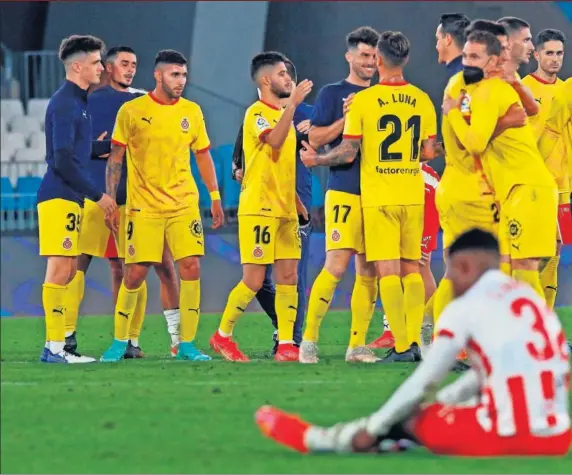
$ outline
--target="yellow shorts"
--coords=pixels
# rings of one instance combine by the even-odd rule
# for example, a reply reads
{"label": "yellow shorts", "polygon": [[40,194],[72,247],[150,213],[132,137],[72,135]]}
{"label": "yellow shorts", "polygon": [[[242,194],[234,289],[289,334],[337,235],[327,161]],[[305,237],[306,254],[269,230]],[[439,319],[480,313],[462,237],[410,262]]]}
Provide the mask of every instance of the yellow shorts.
{"label": "yellow shorts", "polygon": [[179,216],[167,218],[159,218],[142,216],[137,213],[127,216],[125,220],[125,227],[120,231],[124,233],[125,240],[124,248],[126,264],[148,262],[162,262],[164,246],[166,240],[175,261],[191,256],[204,256],[204,237],[199,208],[190,208],[188,213]]}
{"label": "yellow shorts", "polygon": [[359,254],[363,254],[365,250],[363,226],[363,217],[361,205],[361,196],[333,190],[327,190],[325,197],[325,229],[326,251],[342,249],[350,249],[355,251]]}
{"label": "yellow shorts", "polygon": [[450,201],[438,194],[436,203],[439,214],[440,223],[443,230],[443,246],[446,250],[461,234],[471,229],[476,228],[492,233],[494,236],[498,236],[498,228],[500,220],[500,211],[498,206],[492,197],[485,197],[478,201]]}
{"label": "yellow shorts", "polygon": [[247,215],[242,215],[238,217],[239,231],[239,241],[241,260],[241,264],[257,264],[264,265],[271,264],[278,260],[292,259],[299,260],[301,256],[301,243],[297,219],[289,219],[263,216]]}
{"label": "yellow shorts", "polygon": [[501,255],[509,255],[513,259],[540,258],[554,256],[556,252],[558,195],[556,189],[531,185],[516,185],[512,189],[501,208],[500,236],[499,238]]}
{"label": "yellow shorts", "polygon": [[79,204],[68,200],[60,199],[54,199],[42,202],[37,205],[39,226],[39,254],[42,256],[66,256],[71,257],[80,255],[79,242],[79,233],[82,214],[82,210]]}
{"label": "yellow shorts", "polygon": [[424,223],[424,205],[392,205],[373,208],[364,208],[363,212],[365,235],[365,254],[368,262],[400,259],[419,260],[421,256],[421,248],[420,244],[422,239]]}
{"label": "yellow shorts", "polygon": [[79,247],[82,254],[103,258],[105,256],[111,234],[110,230],[105,224],[105,213],[95,202],[85,199],[80,232]]}

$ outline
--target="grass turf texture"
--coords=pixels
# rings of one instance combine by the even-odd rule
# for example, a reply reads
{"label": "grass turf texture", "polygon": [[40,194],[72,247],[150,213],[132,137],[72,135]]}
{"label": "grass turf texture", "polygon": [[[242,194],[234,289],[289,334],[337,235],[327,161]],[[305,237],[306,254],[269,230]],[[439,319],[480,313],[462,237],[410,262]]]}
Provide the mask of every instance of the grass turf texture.
{"label": "grass turf texture", "polygon": [[[38,362],[44,335],[44,320],[38,318],[2,319],[1,473],[570,473],[572,453],[563,459],[459,459],[433,456],[422,448],[405,454],[350,456],[325,455],[302,456],[287,450],[262,437],[253,421],[253,413],[261,404],[272,404],[297,413],[317,424],[330,424],[364,415],[377,408],[413,370],[414,365],[348,365],[343,360],[349,333],[349,312],[331,312],[322,327],[319,365],[279,364],[269,358],[272,330],[267,317],[260,314],[245,315],[239,323],[236,334],[241,348],[256,361],[250,364],[232,364],[217,359],[208,363],[179,362],[168,357],[168,338],[163,317],[148,316],[139,342],[148,357],[143,360],[129,360],[117,364],[67,365],[46,365]],[[81,352],[98,358],[111,342],[112,317],[89,317],[80,319],[78,338]],[[197,345],[210,353],[208,339],[218,324],[219,316],[203,315]],[[559,311],[568,333],[572,335],[572,307]],[[368,341],[380,333],[379,311],[369,333]]]}

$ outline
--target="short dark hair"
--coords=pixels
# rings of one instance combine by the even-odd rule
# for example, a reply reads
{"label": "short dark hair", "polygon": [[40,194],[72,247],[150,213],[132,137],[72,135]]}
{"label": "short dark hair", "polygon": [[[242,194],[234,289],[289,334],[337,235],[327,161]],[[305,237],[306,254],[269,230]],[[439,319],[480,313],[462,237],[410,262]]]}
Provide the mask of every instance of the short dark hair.
{"label": "short dark hair", "polygon": [[455,43],[459,48],[463,47],[465,40],[465,30],[470,22],[469,18],[464,14],[460,13],[446,13],[441,15],[440,20],[440,24],[443,35],[449,34]]}
{"label": "short dark hair", "polygon": [[297,84],[297,73],[296,68],[294,64],[290,59],[286,58],[284,62],[288,73],[293,81]]}
{"label": "short dark hair", "polygon": [[89,35],[73,35],[62,40],[59,50],[59,57],[62,62],[64,62],[70,57],[79,53],[89,53],[104,50],[105,46],[104,42],[99,38]]}
{"label": "short dark hair", "polygon": [[499,19],[498,22],[506,28],[508,34],[511,35],[525,28],[530,28],[530,24],[524,20],[516,17],[507,16]]}
{"label": "short dark hair", "polygon": [[500,256],[499,245],[497,238],[492,234],[486,231],[477,228],[473,228],[460,235],[451,245],[448,252],[450,257],[451,256],[458,252],[469,250],[478,250],[491,252]]}
{"label": "short dark hair", "polygon": [[564,34],[560,30],[552,29],[544,29],[539,32],[536,36],[535,44],[537,49],[541,49],[546,42],[551,41],[559,41],[565,44],[566,42],[566,38]]}
{"label": "short dark hair", "polygon": [[187,65],[188,62],[184,55],[177,51],[168,49],[166,50],[162,50],[158,52],[155,58],[155,66],[161,63],[170,64],[183,65]]}
{"label": "short dark hair", "polygon": [[113,61],[118,54],[121,53],[128,53],[135,54],[135,51],[131,48],[127,46],[122,45],[120,46],[115,46],[111,48],[106,52],[104,60],[105,63]]}
{"label": "short dark hair", "polygon": [[485,31],[490,33],[496,36],[508,36],[507,30],[504,26],[497,22],[489,20],[482,19],[478,19],[471,22],[467,28],[466,27],[465,33],[468,37],[472,32],[477,31]]}
{"label": "short dark hair", "polygon": [[408,58],[410,50],[410,42],[401,32],[387,31],[382,33],[377,44],[377,49],[380,55],[392,66],[402,66]]}
{"label": "short dark hair", "polygon": [[502,50],[502,46],[500,42],[496,36],[488,31],[476,30],[471,33],[467,38],[467,42],[470,42],[485,45],[486,47],[487,54],[490,55],[500,56]]}
{"label": "short dark hair", "polygon": [[254,57],[251,62],[250,72],[252,80],[256,81],[256,77],[261,68],[268,66],[274,66],[281,62],[286,63],[288,60],[285,55],[279,52],[273,51],[269,51],[258,54]]}
{"label": "short dark hair", "polygon": [[372,47],[376,47],[379,39],[379,33],[374,29],[368,26],[362,26],[351,32],[346,36],[346,44],[348,49],[355,48],[361,43],[365,44]]}

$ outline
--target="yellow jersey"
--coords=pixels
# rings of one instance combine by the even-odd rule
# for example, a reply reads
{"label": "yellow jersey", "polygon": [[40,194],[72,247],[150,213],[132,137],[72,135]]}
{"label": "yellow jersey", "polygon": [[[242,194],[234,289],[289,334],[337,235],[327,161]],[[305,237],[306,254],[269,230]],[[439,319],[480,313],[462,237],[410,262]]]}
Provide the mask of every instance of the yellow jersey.
{"label": "yellow jersey", "polygon": [[[476,202],[486,195],[492,195],[492,189],[486,181],[475,157],[459,146],[456,136],[447,116],[443,115],[442,120],[442,134],[445,152],[445,169],[439,185],[439,193],[446,194],[448,200],[468,202]],[[464,80],[463,73],[460,72],[451,77],[446,87],[444,94],[457,99],[464,90],[465,96],[461,105],[461,112],[465,120],[470,124],[471,114],[471,96],[479,83],[466,85]]]}
{"label": "yellow jersey", "polygon": [[435,109],[428,95],[420,89],[406,82],[400,83],[380,83],[357,93],[346,116],[343,134],[344,138],[361,138],[361,167],[360,176],[362,207],[376,207],[390,205],[416,205],[424,203],[424,182],[420,166],[420,156],[422,141],[436,136],[436,116]]}
{"label": "yellow jersey", "polygon": [[211,147],[201,109],[197,104],[183,98],[172,104],[161,103],[151,92],[124,104],[119,110],[111,139],[113,143],[127,148],[127,214],[135,213],[150,217],[173,217],[187,213],[189,207],[198,206],[198,192],[196,184],[191,174],[189,149],[196,153],[207,151]]}
{"label": "yellow jersey", "polygon": [[539,105],[539,111],[535,116],[529,117],[529,122],[533,128],[536,139],[538,140],[544,131],[544,126],[550,112],[550,107],[552,99],[556,91],[564,82],[560,79],[558,77],[554,83],[548,83],[532,73],[523,78],[521,82],[530,89],[536,101]]}
{"label": "yellow jersey", "polygon": [[572,138],[572,78],[565,80],[554,95],[546,122],[544,132],[540,138],[538,145],[541,154],[545,160],[547,166],[552,173],[557,183],[560,192],[567,192],[572,189]]}
{"label": "yellow jersey", "polygon": [[261,101],[257,101],[249,107],[245,114],[243,128],[244,174],[239,202],[238,215],[257,215],[293,219],[297,217],[295,196],[296,176],[296,133],[292,124],[287,137],[280,150],[276,150],[261,140],[264,135],[271,132],[282,116],[284,110],[276,108]]}
{"label": "yellow jersey", "polygon": [[449,112],[448,117],[457,137],[468,152],[481,157],[486,175],[493,187],[497,199],[502,205],[515,185],[523,184],[552,187],[556,187],[554,180],[547,168],[538,150],[531,126],[527,123],[524,127],[508,129],[496,138],[492,138],[498,119],[506,113],[510,106],[516,103],[522,105],[519,97],[514,88],[500,78],[493,78],[480,81],[471,98],[471,125],[467,124],[460,110],[455,108]]}

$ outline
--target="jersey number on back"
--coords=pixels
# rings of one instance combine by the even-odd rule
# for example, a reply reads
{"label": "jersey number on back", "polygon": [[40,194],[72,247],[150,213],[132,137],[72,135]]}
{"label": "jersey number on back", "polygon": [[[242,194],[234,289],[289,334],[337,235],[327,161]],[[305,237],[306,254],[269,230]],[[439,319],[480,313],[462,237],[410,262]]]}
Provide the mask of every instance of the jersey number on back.
{"label": "jersey number on back", "polygon": [[[391,133],[381,142],[379,150],[379,161],[400,161],[404,158],[402,152],[390,152],[388,149],[402,138],[403,130],[403,126],[399,117],[395,115],[383,115],[378,122],[378,131],[385,131],[391,126]],[[409,118],[404,126],[406,132],[412,129],[412,135],[411,154],[410,161],[416,161],[419,156],[419,141],[421,133],[421,119],[419,115],[414,115]]]}

